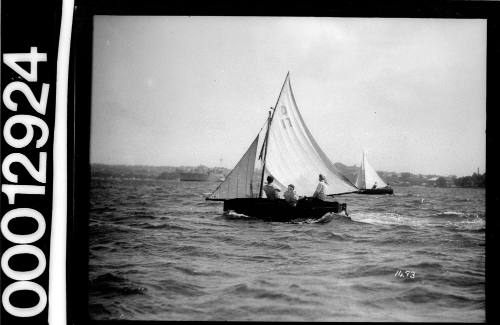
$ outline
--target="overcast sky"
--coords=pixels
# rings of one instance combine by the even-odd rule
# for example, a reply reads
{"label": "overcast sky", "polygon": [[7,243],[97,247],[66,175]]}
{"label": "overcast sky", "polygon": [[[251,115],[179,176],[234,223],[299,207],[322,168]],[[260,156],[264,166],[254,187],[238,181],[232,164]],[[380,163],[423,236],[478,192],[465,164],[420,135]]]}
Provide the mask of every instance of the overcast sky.
{"label": "overcast sky", "polygon": [[91,146],[91,162],[115,164],[168,165],[173,166],[202,164],[213,166],[233,167],[253,140],[266,119],[268,109],[275,103],[286,74],[290,71],[291,83],[298,106],[313,136],[332,161],[359,166],[365,149],[370,163],[376,170],[462,176],[485,170],[486,84],[486,21],[473,19],[287,18],[244,17],[158,17],[96,16],[94,22]]}

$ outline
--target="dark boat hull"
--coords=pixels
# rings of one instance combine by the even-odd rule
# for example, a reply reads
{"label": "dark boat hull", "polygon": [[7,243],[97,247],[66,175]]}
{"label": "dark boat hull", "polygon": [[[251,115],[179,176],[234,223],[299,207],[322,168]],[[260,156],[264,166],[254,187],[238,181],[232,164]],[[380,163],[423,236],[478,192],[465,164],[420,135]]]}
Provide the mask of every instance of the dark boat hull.
{"label": "dark boat hull", "polygon": [[357,192],[359,194],[365,194],[378,195],[389,194],[393,194],[393,189],[389,187],[390,188],[383,188],[367,189],[363,189]]}
{"label": "dark boat hull", "polygon": [[264,198],[239,198],[224,200],[224,211],[232,211],[252,217],[258,218],[271,221],[288,221],[301,218],[308,219],[318,219],[328,213],[338,213],[346,210],[346,204],[340,204],[335,201],[325,201],[309,198],[300,199],[296,206],[292,206],[283,199],[272,200]]}

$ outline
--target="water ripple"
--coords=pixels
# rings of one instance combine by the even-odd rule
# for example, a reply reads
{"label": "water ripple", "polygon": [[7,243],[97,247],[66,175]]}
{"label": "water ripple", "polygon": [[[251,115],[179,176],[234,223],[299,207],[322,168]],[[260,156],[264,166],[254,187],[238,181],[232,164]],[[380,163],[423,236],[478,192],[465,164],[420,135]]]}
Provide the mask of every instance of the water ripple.
{"label": "water ripple", "polygon": [[[485,299],[485,189],[451,189],[396,187],[394,196],[369,196],[349,194],[338,198],[347,203],[350,219],[329,215],[321,222],[310,220],[296,220],[290,223],[266,222],[231,212],[223,213],[221,203],[205,201],[202,194],[213,191],[217,183],[121,179],[92,179],[90,196],[89,235],[89,315],[94,320],[176,320],[347,321],[456,321],[461,319],[473,322],[484,322]],[[409,281],[394,276],[398,270],[415,272],[415,278]]]}

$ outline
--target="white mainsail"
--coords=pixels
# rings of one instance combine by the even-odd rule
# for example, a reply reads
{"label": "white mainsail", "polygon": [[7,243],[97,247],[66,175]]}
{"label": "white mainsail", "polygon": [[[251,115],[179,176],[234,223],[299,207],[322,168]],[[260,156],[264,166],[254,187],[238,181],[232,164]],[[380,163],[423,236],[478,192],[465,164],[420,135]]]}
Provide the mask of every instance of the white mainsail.
{"label": "white mainsail", "polygon": [[361,189],[371,189],[376,182],[377,184],[377,188],[382,188],[388,185],[382,180],[378,174],[372,167],[368,162],[365,151],[363,153],[363,157],[358,175],[356,181],[356,186]]}
{"label": "white mainsail", "polygon": [[274,176],[276,185],[284,191],[288,184],[294,184],[298,196],[311,196],[317,187],[319,174],[325,175],[328,182],[327,195],[358,191],[353,184],[337,170],[315,141],[307,127],[298,109],[291,87],[288,73],[274,111],[267,141],[267,153],[265,159],[265,176],[270,175]]}
{"label": "white mainsail", "polygon": [[227,176],[225,179],[212,194],[209,198],[214,199],[225,199],[238,198],[253,197],[254,193],[258,193],[259,188],[252,188],[254,187],[252,183],[254,172],[256,153],[258,145],[259,136],[257,136],[241,159],[231,172]]}

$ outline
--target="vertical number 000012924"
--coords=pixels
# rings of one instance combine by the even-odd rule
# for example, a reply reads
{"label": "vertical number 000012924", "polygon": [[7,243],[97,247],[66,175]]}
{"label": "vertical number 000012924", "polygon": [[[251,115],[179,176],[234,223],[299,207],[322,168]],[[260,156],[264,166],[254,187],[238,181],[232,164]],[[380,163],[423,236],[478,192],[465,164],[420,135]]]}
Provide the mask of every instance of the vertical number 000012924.
{"label": "vertical number 000012924", "polygon": [[[7,145],[17,152],[11,153],[2,160],[2,175],[8,183],[2,185],[1,190],[7,197],[9,206],[16,204],[16,198],[21,195],[45,195],[47,170],[47,152],[45,146],[49,138],[49,127],[44,119],[47,105],[50,85],[44,82],[41,86],[41,94],[34,95],[31,86],[38,82],[38,63],[47,62],[47,53],[38,53],[37,47],[31,47],[29,53],[7,53],[3,55],[2,62],[8,67],[18,74],[24,81],[12,81],[3,89],[2,100],[7,109],[16,113],[5,121],[3,128],[3,136]],[[17,317],[32,317],[37,315],[45,309],[47,302],[47,295],[44,288],[34,281],[44,272],[47,264],[44,252],[33,244],[45,235],[46,225],[44,216],[38,210],[24,206],[10,210],[3,215],[1,221],[1,232],[5,239],[14,244],[3,253],[1,259],[1,268],[5,275],[15,281],[6,287],[2,293],[2,304],[5,310],[10,314]],[[38,262],[36,268],[26,271],[15,271],[9,265],[10,258],[20,254],[29,254],[35,256]],[[37,226],[34,232],[27,234],[15,234],[9,228],[10,221],[19,217],[31,218],[36,222]],[[19,291],[30,291],[38,295],[38,303],[31,307],[20,307],[12,305],[10,299],[12,294]],[[12,94],[20,92],[27,100],[33,111],[33,115],[27,114],[18,114],[18,104],[12,98]],[[32,184],[19,184],[18,175],[11,171],[11,166],[16,163],[24,167],[33,179]],[[38,156],[38,161],[34,164],[25,154],[29,149],[25,148],[34,141]],[[18,125],[25,127],[25,135],[21,138],[16,138],[11,130]],[[24,62],[29,64],[29,69],[25,69],[18,64]],[[35,140],[35,127],[39,135]]]}

